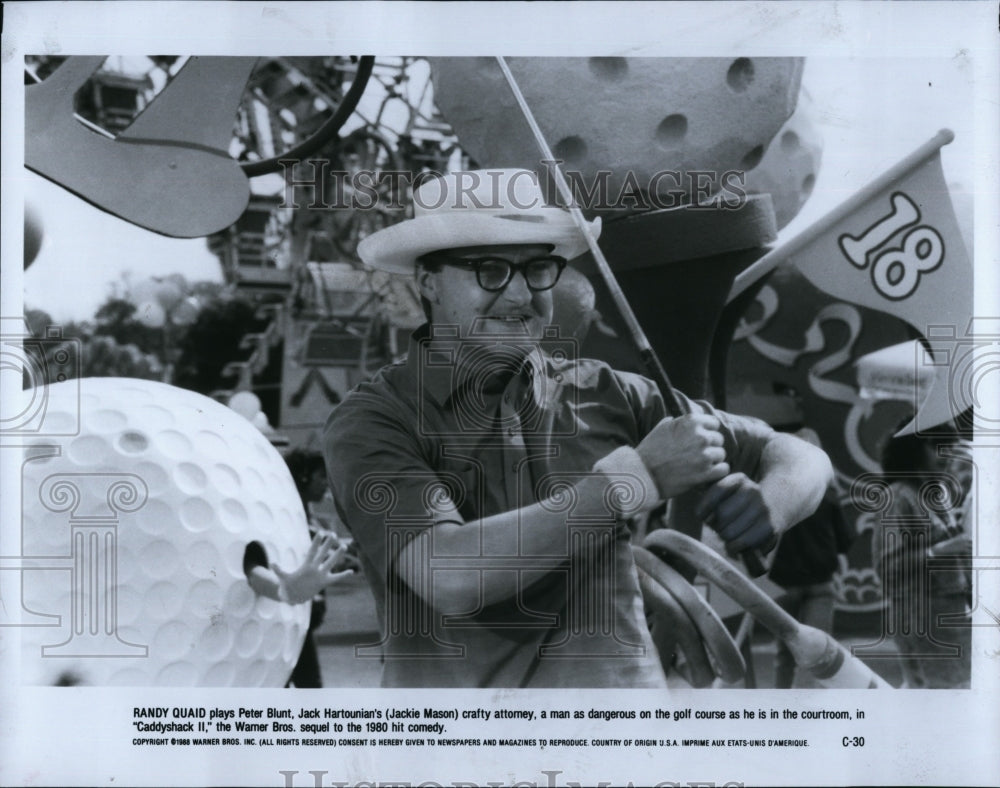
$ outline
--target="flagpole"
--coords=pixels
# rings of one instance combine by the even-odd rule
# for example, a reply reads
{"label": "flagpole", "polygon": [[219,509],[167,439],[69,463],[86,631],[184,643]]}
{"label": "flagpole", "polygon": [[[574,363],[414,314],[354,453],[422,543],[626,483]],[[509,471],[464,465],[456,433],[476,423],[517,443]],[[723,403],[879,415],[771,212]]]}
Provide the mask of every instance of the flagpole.
{"label": "flagpole", "polygon": [[954,133],[946,128],[938,131],[936,135],[900,161],[781,246],[767,253],[735,277],[727,298],[727,303],[733,300],[770,271],[805,247],[893,183],[917,167],[954,139]]}
{"label": "flagpole", "polygon": [[503,56],[497,56],[496,60],[535,138],[536,143],[546,161],[552,163],[551,169],[561,196],[567,207],[574,222],[586,241],[597,268],[638,350],[641,359],[651,377],[660,385],[667,409],[671,416],[678,417],[684,413],[674,393],[667,374],[637,319],[579,207],[575,202],[569,185],[516,81]]}
{"label": "flagpole", "polygon": [[[659,385],[667,412],[674,418],[682,416],[684,411],[671,385],[667,374],[630,306],[615,276],[597,243],[580,208],[576,204],[569,186],[532,112],[503,56],[497,56],[496,60],[535,138],[536,143],[546,161],[551,161],[557,187],[576,225],[585,238],[595,263],[623,320],[627,327],[638,350],[640,357],[650,376]],[[766,570],[761,554],[757,549],[749,548],[741,554],[749,574],[754,577],[762,576]]]}

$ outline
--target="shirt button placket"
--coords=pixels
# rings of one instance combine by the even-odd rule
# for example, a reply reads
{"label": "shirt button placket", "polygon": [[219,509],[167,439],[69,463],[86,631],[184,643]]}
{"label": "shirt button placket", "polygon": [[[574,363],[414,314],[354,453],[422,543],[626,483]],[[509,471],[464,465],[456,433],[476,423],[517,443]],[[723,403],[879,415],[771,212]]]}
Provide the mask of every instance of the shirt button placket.
{"label": "shirt button placket", "polygon": [[510,405],[514,398],[509,390],[504,392],[500,409],[502,420],[506,425],[503,439],[505,456],[508,460],[509,473],[505,474],[505,486],[508,504],[512,508],[518,505],[519,497],[519,472],[525,457],[524,445],[520,433],[520,425],[517,413]]}

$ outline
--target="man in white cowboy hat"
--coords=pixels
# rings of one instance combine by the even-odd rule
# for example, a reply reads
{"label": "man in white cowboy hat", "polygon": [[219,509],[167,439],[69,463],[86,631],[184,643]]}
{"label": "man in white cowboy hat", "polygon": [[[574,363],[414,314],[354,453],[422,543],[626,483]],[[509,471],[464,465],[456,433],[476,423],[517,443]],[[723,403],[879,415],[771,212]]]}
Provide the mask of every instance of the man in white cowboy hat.
{"label": "man in white cowboy hat", "polygon": [[773,545],[776,532],[807,515],[819,503],[831,472],[826,455],[807,444],[778,436],[761,422],[723,413],[680,396],[689,415],[668,419],[656,385],[641,376],[615,371],[602,362],[576,358],[573,342],[552,329],[552,289],[568,261],[586,251],[586,242],[566,211],[545,205],[535,174],[521,169],[457,172],[422,184],[414,193],[415,218],[377,232],[359,244],[359,254],[370,267],[415,275],[429,323],[414,334],[406,361],[386,367],[337,406],[325,427],[324,451],[336,506],[357,542],[383,627],[382,642],[358,649],[358,656],[382,657],[384,686],[555,687],[663,687],[666,681],[647,628],[629,541],[629,522],[684,491],[711,483],[701,506],[731,550]]}

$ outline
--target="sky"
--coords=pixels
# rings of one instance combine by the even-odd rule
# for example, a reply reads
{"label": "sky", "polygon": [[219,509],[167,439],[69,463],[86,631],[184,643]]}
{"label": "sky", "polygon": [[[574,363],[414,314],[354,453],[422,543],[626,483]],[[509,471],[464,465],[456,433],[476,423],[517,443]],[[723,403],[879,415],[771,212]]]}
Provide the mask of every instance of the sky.
{"label": "sky", "polygon": [[136,281],[152,276],[181,273],[190,281],[206,280],[222,281],[222,273],[218,258],[209,251],[204,239],[179,239],[162,236],[126,222],[98,209],[48,180],[26,170],[26,199],[37,208],[44,230],[43,242],[35,261],[24,274],[25,307],[45,309],[56,321],[88,320],[117,285],[122,285],[124,275]]}
{"label": "sky", "polygon": [[[968,206],[973,175],[972,65],[960,53],[951,59],[807,59],[802,83],[813,99],[815,123],[823,139],[822,163],[813,195],[795,220],[783,231],[782,238],[790,237],[935,134],[942,127],[952,128],[957,138],[941,152],[947,181],[956,189],[952,196],[957,206]],[[180,272],[190,280],[222,280],[218,259],[209,252],[203,239],[172,239],[141,229],[97,209],[51,182],[26,170],[24,176],[26,198],[40,214],[45,238],[36,260],[24,275],[25,306],[44,309],[56,320],[87,320],[125,276],[134,280]]]}

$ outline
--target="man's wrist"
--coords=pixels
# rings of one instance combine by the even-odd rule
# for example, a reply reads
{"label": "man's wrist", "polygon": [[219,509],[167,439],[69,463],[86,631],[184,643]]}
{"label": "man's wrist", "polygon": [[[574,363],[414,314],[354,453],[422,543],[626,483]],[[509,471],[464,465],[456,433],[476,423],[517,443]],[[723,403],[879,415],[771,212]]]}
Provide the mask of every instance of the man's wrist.
{"label": "man's wrist", "polygon": [[609,484],[626,484],[621,495],[613,496],[609,499],[617,504],[617,514],[630,517],[648,513],[662,501],[655,482],[637,451],[633,447],[622,446],[599,460],[593,465],[593,470],[607,477]]}

